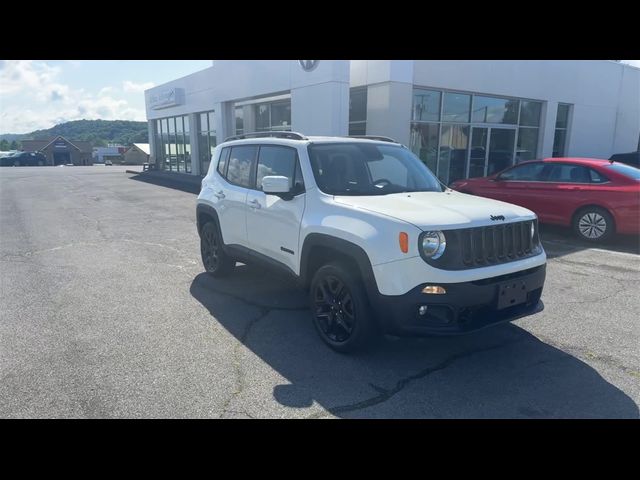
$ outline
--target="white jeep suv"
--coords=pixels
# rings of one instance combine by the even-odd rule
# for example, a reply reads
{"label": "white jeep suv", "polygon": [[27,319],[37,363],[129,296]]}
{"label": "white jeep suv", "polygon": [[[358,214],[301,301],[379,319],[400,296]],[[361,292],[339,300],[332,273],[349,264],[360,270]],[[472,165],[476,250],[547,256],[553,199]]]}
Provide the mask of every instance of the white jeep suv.
{"label": "white jeep suv", "polygon": [[460,334],[541,311],[540,299],[545,278],[546,256],[539,239],[536,215],[529,210],[507,203],[459,193],[442,186],[432,172],[407,148],[385,137],[308,137],[292,132],[272,132],[231,137],[216,147],[197,202],[197,224],[204,267],[214,277],[230,274],[237,262],[260,262],[293,275],[308,291],[313,322],[322,340],[337,351],[348,352],[363,346],[380,332],[397,335]]}

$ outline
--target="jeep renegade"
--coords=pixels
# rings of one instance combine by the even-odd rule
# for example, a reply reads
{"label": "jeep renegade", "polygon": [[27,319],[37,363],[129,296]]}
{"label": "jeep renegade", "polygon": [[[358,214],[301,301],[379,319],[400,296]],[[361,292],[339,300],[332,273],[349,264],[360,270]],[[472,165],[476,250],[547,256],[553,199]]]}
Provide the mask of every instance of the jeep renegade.
{"label": "jeep renegade", "polygon": [[309,293],[309,303],[315,328],[324,342],[337,351],[350,352],[367,344],[379,333],[398,335],[445,335],[465,333],[540,311],[547,259],[539,238],[536,214],[527,209],[510,204],[456,192],[443,186],[434,175],[408,148],[384,137],[307,137],[291,131],[234,136],[217,146],[197,200],[197,227],[201,242],[202,261],[207,272],[216,277],[231,273],[237,262],[258,262],[292,274]]}

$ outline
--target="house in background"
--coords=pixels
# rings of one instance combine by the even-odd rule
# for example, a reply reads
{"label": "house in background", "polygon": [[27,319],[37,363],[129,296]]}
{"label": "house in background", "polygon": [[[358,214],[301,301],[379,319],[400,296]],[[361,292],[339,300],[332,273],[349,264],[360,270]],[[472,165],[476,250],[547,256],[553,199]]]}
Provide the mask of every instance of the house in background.
{"label": "house in background", "polygon": [[150,148],[148,143],[135,143],[123,154],[124,160],[124,164],[131,165],[141,165],[149,162],[150,152]]}
{"label": "house in background", "polygon": [[57,136],[45,139],[27,140],[22,140],[22,150],[26,152],[39,152],[45,155],[47,161],[46,165],[52,166],[69,164],[78,165],[93,165],[92,152],[92,146],[90,142],[82,141],[71,141],[61,136]]}
{"label": "house in background", "polygon": [[127,148],[125,146],[117,144],[108,144],[108,147],[94,147],[92,155],[94,159],[94,163],[105,163],[105,160],[110,160],[114,163],[120,164],[123,159],[123,155]]}

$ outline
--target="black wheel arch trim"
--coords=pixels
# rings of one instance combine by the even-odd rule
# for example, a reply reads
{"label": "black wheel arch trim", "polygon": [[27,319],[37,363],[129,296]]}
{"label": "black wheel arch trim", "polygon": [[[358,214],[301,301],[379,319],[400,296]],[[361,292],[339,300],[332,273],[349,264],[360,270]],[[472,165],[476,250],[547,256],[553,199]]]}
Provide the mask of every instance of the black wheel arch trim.
{"label": "black wheel arch trim", "polygon": [[329,235],[320,233],[311,233],[306,236],[301,250],[300,263],[300,280],[305,287],[309,286],[311,282],[312,271],[309,273],[310,255],[315,247],[322,247],[331,249],[336,251],[343,256],[347,256],[353,259],[358,266],[360,275],[362,279],[369,297],[380,294],[377,285],[370,260],[364,249],[350,241]]}
{"label": "black wheel arch trim", "polygon": [[203,215],[207,215],[213,219],[219,234],[221,241],[224,246],[224,243],[222,233],[220,227],[219,218],[217,212],[214,208],[210,206],[205,204],[199,203],[196,208],[196,216],[197,230],[199,235],[201,234],[201,230],[204,224],[201,220]]}

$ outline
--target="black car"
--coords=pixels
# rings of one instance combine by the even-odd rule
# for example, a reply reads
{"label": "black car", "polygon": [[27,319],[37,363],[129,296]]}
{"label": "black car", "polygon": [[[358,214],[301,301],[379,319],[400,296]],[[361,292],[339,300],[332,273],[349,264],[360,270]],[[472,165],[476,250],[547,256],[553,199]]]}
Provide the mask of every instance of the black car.
{"label": "black car", "polygon": [[0,158],[0,166],[42,166],[46,165],[46,158],[43,154],[36,152],[21,152]]}
{"label": "black car", "polygon": [[635,152],[616,154],[612,155],[609,160],[612,162],[618,162],[627,164],[635,167],[640,169],[640,150]]}

